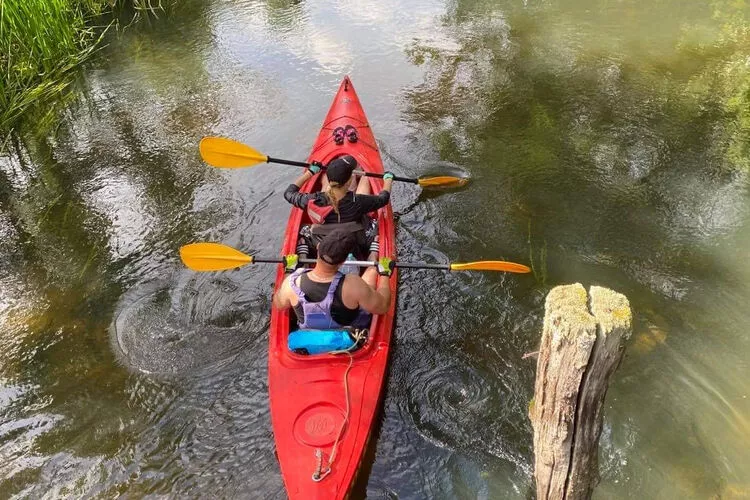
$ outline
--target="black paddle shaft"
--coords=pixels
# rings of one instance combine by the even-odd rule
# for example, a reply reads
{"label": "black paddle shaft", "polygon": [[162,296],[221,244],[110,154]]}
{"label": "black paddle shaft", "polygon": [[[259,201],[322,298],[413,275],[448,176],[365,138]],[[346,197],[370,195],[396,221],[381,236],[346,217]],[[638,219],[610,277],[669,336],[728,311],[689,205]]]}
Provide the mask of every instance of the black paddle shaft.
{"label": "black paddle shaft", "polygon": [[[450,264],[439,264],[417,263],[407,263],[395,262],[394,264],[396,268],[413,269],[424,269],[451,270]],[[253,263],[275,263],[286,264],[285,259],[283,258],[253,258]],[[375,261],[347,261],[346,264],[361,266],[376,266],[379,264]],[[316,259],[299,259],[299,263],[304,264],[316,264]]]}
{"label": "black paddle shaft", "polygon": [[[311,164],[306,162],[301,162],[281,159],[269,157],[267,157],[267,163],[275,163],[293,166],[296,166],[304,168],[308,168]],[[416,184],[418,184],[418,179],[400,177],[395,175],[393,178],[394,181],[405,182]],[[354,172],[367,177],[383,178],[384,174],[373,173],[369,172],[359,171]],[[325,171],[325,166],[321,168]]]}

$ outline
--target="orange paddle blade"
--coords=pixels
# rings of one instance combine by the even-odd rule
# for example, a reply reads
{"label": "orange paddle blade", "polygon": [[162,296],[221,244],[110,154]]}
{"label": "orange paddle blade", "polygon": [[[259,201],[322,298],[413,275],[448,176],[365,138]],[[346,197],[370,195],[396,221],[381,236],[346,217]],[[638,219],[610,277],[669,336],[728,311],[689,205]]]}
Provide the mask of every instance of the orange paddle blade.
{"label": "orange paddle blade", "polygon": [[517,263],[502,261],[476,261],[478,262],[460,263],[454,263],[450,264],[451,271],[467,271],[471,270],[482,271],[500,271],[518,273],[528,273],[532,270],[527,266]]}
{"label": "orange paddle blade", "polygon": [[423,187],[457,187],[464,186],[470,179],[452,176],[435,176],[433,177],[424,177],[417,179],[419,185]]}
{"label": "orange paddle blade", "polygon": [[199,148],[201,156],[205,162],[215,167],[226,168],[235,168],[250,167],[260,163],[266,163],[269,157],[246,145],[232,139],[220,137],[204,137],[200,142]]}
{"label": "orange paddle blade", "polygon": [[228,246],[216,243],[192,243],[184,246],[180,248],[180,255],[183,262],[190,269],[196,271],[219,271],[237,268],[243,265],[253,262],[253,257]]}

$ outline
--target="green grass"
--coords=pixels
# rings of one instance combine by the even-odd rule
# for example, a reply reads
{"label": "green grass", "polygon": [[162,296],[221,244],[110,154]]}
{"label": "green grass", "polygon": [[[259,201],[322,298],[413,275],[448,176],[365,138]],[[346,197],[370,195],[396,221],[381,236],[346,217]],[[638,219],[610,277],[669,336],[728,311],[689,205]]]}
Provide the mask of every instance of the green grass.
{"label": "green grass", "polygon": [[60,97],[71,84],[76,69],[93,54],[99,46],[107,26],[102,26],[103,15],[117,8],[129,8],[136,12],[161,8],[161,2],[153,0],[0,0],[0,102],[0,143],[18,124],[21,117],[33,107],[37,108],[33,121],[45,123],[54,113],[54,107],[43,105]]}

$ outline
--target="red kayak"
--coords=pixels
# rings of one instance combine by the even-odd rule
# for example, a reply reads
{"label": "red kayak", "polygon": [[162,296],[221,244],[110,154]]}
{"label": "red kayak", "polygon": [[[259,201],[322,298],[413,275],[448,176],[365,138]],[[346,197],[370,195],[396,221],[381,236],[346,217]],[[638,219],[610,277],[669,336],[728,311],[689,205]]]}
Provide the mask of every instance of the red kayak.
{"label": "red kayak", "polygon": [[[345,498],[352,487],[368,443],[383,391],[395,312],[397,275],[395,269],[390,281],[392,297],[390,311],[385,315],[374,315],[366,343],[351,354],[299,355],[289,351],[286,343],[291,328],[297,328],[293,311],[272,310],[269,346],[269,393],[272,423],[277,454],[287,492],[291,499],[328,500]],[[384,173],[383,166],[375,139],[358,97],[349,78],[345,76],[338,90],[308,159],[326,164],[339,155],[350,154],[356,158],[361,168],[369,172]],[[389,204],[377,212],[381,255],[396,257],[395,230],[392,208]],[[298,232],[301,225],[310,223],[309,217],[300,209],[292,208],[285,234],[282,255],[295,253]],[[358,136],[355,143],[345,139],[343,144],[337,145],[333,136],[334,129],[353,125]],[[309,180],[302,188],[302,192],[320,191],[320,173]],[[382,179],[369,177],[373,194],[382,189]],[[286,275],[281,265],[277,273],[275,289],[279,288]]]}

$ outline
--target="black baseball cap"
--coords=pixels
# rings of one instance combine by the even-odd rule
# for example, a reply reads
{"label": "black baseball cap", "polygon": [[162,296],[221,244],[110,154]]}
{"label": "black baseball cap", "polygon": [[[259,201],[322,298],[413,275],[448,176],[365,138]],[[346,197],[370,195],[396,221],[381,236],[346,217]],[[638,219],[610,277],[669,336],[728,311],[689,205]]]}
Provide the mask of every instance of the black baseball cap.
{"label": "black baseball cap", "polygon": [[356,159],[350,155],[344,155],[331,161],[327,167],[327,173],[328,181],[343,184],[351,178],[352,173],[358,165]]}
{"label": "black baseball cap", "polygon": [[325,237],[319,244],[317,249],[319,258],[330,265],[338,265],[346,261],[348,255],[353,252],[356,246],[356,238],[353,232],[342,229],[336,229]]}

